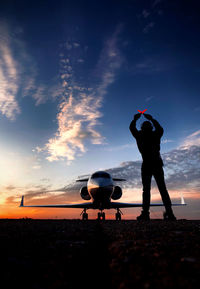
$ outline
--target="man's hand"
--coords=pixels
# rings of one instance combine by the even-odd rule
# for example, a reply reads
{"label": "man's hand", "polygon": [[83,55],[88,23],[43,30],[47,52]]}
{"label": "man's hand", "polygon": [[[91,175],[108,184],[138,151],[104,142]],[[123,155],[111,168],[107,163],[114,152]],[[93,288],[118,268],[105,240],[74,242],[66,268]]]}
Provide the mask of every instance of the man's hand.
{"label": "man's hand", "polygon": [[134,115],[134,120],[138,120],[141,116],[141,113],[138,113]]}
{"label": "man's hand", "polygon": [[154,118],[149,114],[145,114],[144,112],[144,116],[149,120],[152,120]]}

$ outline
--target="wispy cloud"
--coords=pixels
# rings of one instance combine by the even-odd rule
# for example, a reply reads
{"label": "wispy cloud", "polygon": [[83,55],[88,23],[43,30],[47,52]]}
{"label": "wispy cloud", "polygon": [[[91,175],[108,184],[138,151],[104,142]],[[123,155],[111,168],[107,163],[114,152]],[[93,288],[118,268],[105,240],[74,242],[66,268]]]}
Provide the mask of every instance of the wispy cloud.
{"label": "wispy cloud", "polygon": [[154,96],[149,96],[145,98],[145,101],[148,102],[152,100],[153,98],[154,100]]}
{"label": "wispy cloud", "polygon": [[146,33],[147,33],[154,27],[155,23],[152,21],[150,22],[144,27],[143,32]]}
{"label": "wispy cloud", "polygon": [[[176,66],[176,61],[172,58],[166,58],[166,56],[158,55],[152,55],[151,57],[147,57],[143,59],[137,63],[132,67],[132,70],[134,74],[152,74],[159,73],[170,70],[171,69]],[[149,101],[151,99],[150,97]]]}
{"label": "wispy cloud", "polygon": [[130,144],[125,144],[117,146],[110,146],[103,149],[106,151],[111,151],[111,152],[115,151],[119,151],[135,148],[136,146],[136,145],[132,143]]}
{"label": "wispy cloud", "polygon": [[181,145],[181,146],[185,147],[189,147],[193,145],[200,146],[200,130],[197,131],[191,134],[187,137],[186,138]]}
{"label": "wispy cloud", "polygon": [[173,140],[169,139],[164,139],[160,141],[162,142],[160,143],[164,144],[174,142]]}
{"label": "wispy cloud", "polygon": [[27,97],[32,97],[35,101],[35,105],[39,105],[44,103],[49,100],[53,101],[63,94],[63,87],[51,79],[51,85],[39,82],[37,79],[38,74],[36,61],[27,53],[26,45],[23,39],[23,29],[20,27],[14,30],[13,25],[4,20],[0,20],[0,84],[1,82],[0,91],[0,112],[10,120],[14,120],[21,111],[19,104],[20,98]]}
{"label": "wispy cloud", "polygon": [[54,138],[49,139],[48,143],[46,144],[46,148],[49,155],[47,158],[49,161],[53,161],[61,159],[66,159],[70,161],[74,160],[76,153],[84,153],[86,150],[84,143],[84,139],[89,139],[92,143],[96,144],[100,144],[102,141],[102,136],[93,128],[97,125],[97,120],[101,115],[98,109],[101,104],[98,99],[93,98],[91,95],[87,95],[83,93],[78,100],[71,93],[68,99],[65,100],[60,104],[59,109],[60,110],[57,116],[58,124],[58,130],[56,133]]}
{"label": "wispy cloud", "polygon": [[149,4],[149,2],[147,8],[142,10],[138,17],[142,22],[143,24],[143,33],[146,34],[147,34],[152,31],[152,30],[156,25],[157,21],[157,17],[161,17],[163,14],[163,10],[161,9],[163,0],[156,0]]}
{"label": "wispy cloud", "polygon": [[[57,115],[58,129],[54,137],[50,139],[45,146],[44,149],[48,154],[47,159],[50,161],[65,160],[69,163],[87,151],[85,142],[86,140],[93,144],[101,144],[104,142],[104,138],[97,129],[97,125],[99,125],[99,119],[102,115],[100,110],[102,105],[103,98],[107,93],[108,88],[115,80],[117,70],[121,67],[122,59],[118,46],[118,38],[123,26],[120,25],[109,39],[105,43],[94,71],[94,75],[91,79],[90,83],[84,84],[78,80],[80,76],[76,74],[76,66],[78,62],[78,65],[84,65],[85,60],[81,61],[74,61],[73,57],[65,56],[65,52],[60,54],[61,59],[60,61],[61,71],[60,78],[62,82],[62,86],[64,90],[63,99],[59,106],[59,110]],[[76,42],[72,43],[67,41],[63,47],[72,54],[74,49],[76,49],[75,56],[81,48],[81,45]]]}
{"label": "wispy cloud", "polygon": [[64,87],[57,83],[58,84],[45,85],[47,84],[39,84],[38,86],[34,84],[34,85],[31,90],[31,96],[35,101],[35,105],[38,106],[47,102],[48,101],[54,101],[61,97],[63,95],[64,91]]}
{"label": "wispy cloud", "polygon": [[145,8],[142,12],[142,16],[145,18],[149,17],[151,13],[147,10]]}
{"label": "wispy cloud", "polygon": [[165,0],[155,0],[154,2],[153,0],[152,7],[154,7],[156,6]]}
{"label": "wispy cloud", "polygon": [[19,87],[18,82],[17,63],[14,58],[13,53],[11,49],[11,40],[8,35],[8,29],[4,24],[0,22],[0,84],[1,82],[0,89],[0,112],[4,115],[11,120],[15,119],[16,115],[20,113],[20,109],[18,103],[16,99],[16,95],[18,91]]}

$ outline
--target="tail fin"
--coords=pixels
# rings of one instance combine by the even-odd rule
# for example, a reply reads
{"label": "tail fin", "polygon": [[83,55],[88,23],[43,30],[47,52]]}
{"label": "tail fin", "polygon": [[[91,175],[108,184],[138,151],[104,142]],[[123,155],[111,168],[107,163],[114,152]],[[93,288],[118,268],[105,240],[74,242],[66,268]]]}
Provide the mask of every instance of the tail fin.
{"label": "tail fin", "polygon": [[24,196],[22,196],[21,203],[20,202],[20,207],[23,207],[24,205]]}

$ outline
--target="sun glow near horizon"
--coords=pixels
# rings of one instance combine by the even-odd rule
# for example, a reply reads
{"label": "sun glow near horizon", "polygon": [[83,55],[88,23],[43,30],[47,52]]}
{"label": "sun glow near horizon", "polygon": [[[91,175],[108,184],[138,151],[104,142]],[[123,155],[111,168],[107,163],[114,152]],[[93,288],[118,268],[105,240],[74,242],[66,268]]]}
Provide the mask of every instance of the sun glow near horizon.
{"label": "sun glow near horizon", "polygon": [[[100,168],[110,171],[118,177],[128,176],[128,182],[121,201],[133,202],[142,200],[142,188],[140,171],[141,159],[136,144],[129,131],[129,126],[134,114],[145,109],[164,127],[164,133],[161,144],[161,155],[164,157],[166,184],[171,197],[178,200],[182,192],[191,205],[185,208],[188,218],[200,218],[200,211],[196,205],[200,200],[199,184],[200,174],[200,132],[199,128],[200,118],[200,105],[199,98],[200,84],[197,80],[199,76],[199,46],[194,44],[199,35],[199,18],[198,9],[183,1],[173,1],[173,6],[167,1],[135,1],[127,5],[126,1],[96,1],[92,11],[86,0],[83,7],[80,1],[57,1],[53,10],[49,5],[36,5],[34,1],[23,1],[4,1],[0,3],[0,135],[0,217],[22,217],[26,215],[34,218],[41,217],[76,217],[78,211],[28,210],[24,211],[18,207],[21,195],[25,195],[26,202],[46,203],[67,202],[80,202],[80,193],[73,190],[67,193],[67,189],[79,175],[92,173]],[[152,201],[161,199],[154,182],[153,183]],[[138,128],[145,119],[144,114],[138,122]],[[134,210],[128,209],[128,215],[135,216]],[[183,11],[187,16],[189,10],[192,17],[183,17]],[[37,15],[37,25],[35,25],[35,15]],[[52,19],[55,20],[52,29]]]}

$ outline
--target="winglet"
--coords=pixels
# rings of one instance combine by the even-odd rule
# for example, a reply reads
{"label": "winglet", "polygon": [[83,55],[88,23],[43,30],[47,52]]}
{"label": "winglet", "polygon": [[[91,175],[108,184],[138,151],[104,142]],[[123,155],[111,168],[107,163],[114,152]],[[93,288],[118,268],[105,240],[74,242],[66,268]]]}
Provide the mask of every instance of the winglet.
{"label": "winglet", "polygon": [[22,196],[21,203],[20,202],[20,207],[23,207],[24,205],[24,196]]}
{"label": "winglet", "polygon": [[182,205],[186,205],[185,201],[183,197],[183,194],[181,197],[181,203]]}

